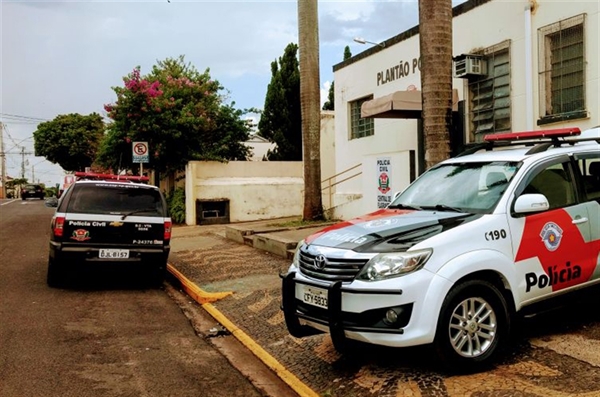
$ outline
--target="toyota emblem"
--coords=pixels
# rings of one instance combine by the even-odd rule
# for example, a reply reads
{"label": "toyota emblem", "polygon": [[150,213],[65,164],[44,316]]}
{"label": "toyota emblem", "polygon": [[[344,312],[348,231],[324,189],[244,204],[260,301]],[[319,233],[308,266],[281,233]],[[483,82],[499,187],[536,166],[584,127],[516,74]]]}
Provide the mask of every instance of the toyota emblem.
{"label": "toyota emblem", "polygon": [[320,270],[324,269],[327,263],[327,260],[325,256],[323,255],[319,255],[315,257],[314,262],[314,267],[319,270]]}

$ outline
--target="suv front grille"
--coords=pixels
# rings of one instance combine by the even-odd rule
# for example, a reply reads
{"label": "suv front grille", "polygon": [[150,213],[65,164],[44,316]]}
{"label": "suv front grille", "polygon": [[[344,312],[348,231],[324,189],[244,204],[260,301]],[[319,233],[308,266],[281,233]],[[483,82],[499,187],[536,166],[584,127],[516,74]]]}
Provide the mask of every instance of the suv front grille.
{"label": "suv front grille", "polygon": [[[318,279],[333,282],[337,281],[348,282],[352,281],[368,261],[368,259],[334,258],[321,255],[314,255],[301,250],[299,260],[300,271],[307,276]],[[321,260],[316,260],[318,258]]]}

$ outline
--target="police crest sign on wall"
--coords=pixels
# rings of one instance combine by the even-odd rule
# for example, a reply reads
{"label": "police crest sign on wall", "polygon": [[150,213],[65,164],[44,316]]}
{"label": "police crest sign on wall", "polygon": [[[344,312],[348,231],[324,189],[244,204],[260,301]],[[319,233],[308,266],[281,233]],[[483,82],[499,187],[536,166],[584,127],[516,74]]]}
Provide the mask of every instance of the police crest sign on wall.
{"label": "police crest sign on wall", "polygon": [[377,173],[376,171],[377,179],[377,187],[378,191],[377,196],[377,208],[384,208],[391,203],[392,199],[391,184],[391,157],[386,157],[382,158],[377,158]]}

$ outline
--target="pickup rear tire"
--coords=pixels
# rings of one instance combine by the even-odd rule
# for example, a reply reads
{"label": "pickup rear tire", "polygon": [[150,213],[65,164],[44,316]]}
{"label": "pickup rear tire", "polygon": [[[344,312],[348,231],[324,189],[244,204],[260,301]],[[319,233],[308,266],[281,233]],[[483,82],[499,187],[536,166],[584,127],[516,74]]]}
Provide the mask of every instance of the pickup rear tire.
{"label": "pickup rear tire", "polygon": [[148,281],[151,287],[156,288],[157,288],[161,287],[166,278],[166,274],[167,272],[166,268],[166,264],[155,267],[152,271],[151,271],[148,277]]}
{"label": "pickup rear tire", "polygon": [[453,287],[444,300],[438,321],[434,345],[436,350],[446,367],[455,370],[480,370],[495,360],[507,341],[510,333],[511,318],[506,300],[498,288],[492,283],[482,280],[468,280]]}
{"label": "pickup rear tire", "polygon": [[60,287],[64,284],[64,276],[65,278],[64,270],[58,265],[55,262],[52,258],[48,258],[47,278],[47,282],[48,286],[55,288]]}

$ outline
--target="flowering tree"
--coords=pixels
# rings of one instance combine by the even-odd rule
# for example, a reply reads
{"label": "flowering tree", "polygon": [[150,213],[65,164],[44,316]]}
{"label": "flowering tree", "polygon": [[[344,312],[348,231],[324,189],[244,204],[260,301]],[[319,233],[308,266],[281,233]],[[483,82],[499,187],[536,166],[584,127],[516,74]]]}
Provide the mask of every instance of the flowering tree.
{"label": "flowering tree", "polygon": [[158,62],[147,76],[142,76],[139,66],[123,79],[124,87],[112,87],[117,96],[117,102],[105,105],[106,113],[113,122],[109,124],[108,131],[99,151],[98,162],[103,165],[115,169],[131,168],[132,162],[131,142],[136,141],[148,142],[150,162],[145,166],[159,172],[170,173],[184,169],[189,160],[245,160],[249,153],[249,148],[242,143],[247,140],[249,135],[249,126],[240,118],[243,112],[234,110],[232,105],[225,105],[219,92],[222,88],[217,81],[211,80],[208,69],[204,73],[200,73],[181,56],[176,59],[170,58]]}

